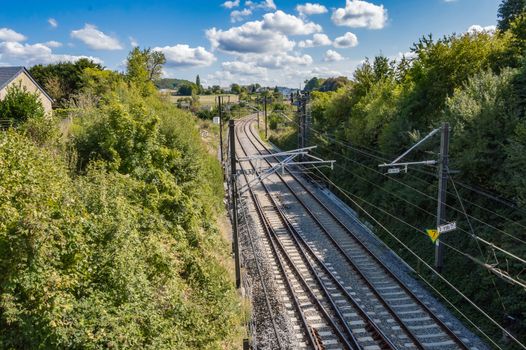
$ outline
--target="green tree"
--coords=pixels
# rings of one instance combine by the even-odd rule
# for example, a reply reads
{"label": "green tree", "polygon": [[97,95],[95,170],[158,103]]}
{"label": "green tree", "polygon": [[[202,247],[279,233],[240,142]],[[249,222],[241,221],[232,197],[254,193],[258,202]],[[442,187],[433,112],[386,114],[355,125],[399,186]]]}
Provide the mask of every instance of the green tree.
{"label": "green tree", "polygon": [[236,94],[240,94],[241,92],[241,86],[238,84],[234,84],[236,83],[232,84],[231,83],[230,89],[232,93]]}
{"label": "green tree", "polygon": [[165,55],[160,51],[152,51],[150,48],[141,50],[139,47],[135,47],[128,55],[127,64],[127,75],[130,80],[143,83],[158,80],[161,76],[162,72],[162,68],[166,61]]}
{"label": "green tree", "polygon": [[526,0],[503,0],[499,7],[498,14],[498,26],[499,30],[503,31],[507,31],[510,27],[512,22],[521,14],[526,10]]}
{"label": "green tree", "polygon": [[304,90],[306,92],[314,91],[319,89],[323,83],[323,79],[320,79],[316,77],[314,77],[309,80],[305,81],[305,85]]}
{"label": "green tree", "polygon": [[197,88],[198,92],[198,94],[202,94],[204,90],[201,84],[200,76],[198,74],[196,77],[196,82],[195,84]]}
{"label": "green tree", "polygon": [[78,94],[84,86],[83,75],[85,69],[91,69],[101,71],[103,67],[99,64],[83,57],[75,62],[61,62],[56,64],[44,65],[35,65],[28,70],[32,76],[46,91],[55,101],[54,104],[55,107],[65,107],[72,96]]}

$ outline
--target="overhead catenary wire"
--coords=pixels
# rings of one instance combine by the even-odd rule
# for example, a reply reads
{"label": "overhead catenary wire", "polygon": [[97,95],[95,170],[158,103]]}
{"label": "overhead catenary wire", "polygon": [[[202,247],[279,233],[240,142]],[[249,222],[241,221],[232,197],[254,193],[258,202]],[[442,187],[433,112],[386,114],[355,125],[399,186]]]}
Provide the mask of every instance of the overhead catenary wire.
{"label": "overhead catenary wire", "polygon": [[[515,280],[506,273],[499,269],[487,264],[482,263],[478,260],[470,255],[466,253],[460,252],[474,262],[480,265],[491,272],[502,278],[506,281],[524,288],[526,288],[526,284]],[[344,192],[348,195],[352,196],[358,199],[372,207],[395,219],[400,222],[421,233],[426,234],[423,230],[411,224],[395,215],[376,205],[356,195],[351,193],[345,189],[339,188],[340,192]],[[444,243],[446,246],[451,247],[451,246]]]}
{"label": "overhead catenary wire", "polygon": [[[364,168],[366,168],[376,173],[385,177],[388,177],[392,180],[434,201],[437,201],[437,199],[397,179],[393,177],[390,177],[386,174],[371,167],[361,163],[333,150],[332,153],[337,154],[341,157],[346,160],[354,163]],[[478,222],[509,237],[514,240],[526,244],[526,241],[513,235],[478,218],[468,214],[469,217]],[[463,215],[463,212],[456,208],[448,204],[445,206]]]}
{"label": "overhead catenary wire", "polygon": [[[435,218],[436,218],[436,214],[432,213],[413,203],[404,198],[397,195],[392,192],[385,189],[371,181],[361,176],[356,174],[340,165],[336,163],[334,166],[346,171],[356,177],[362,180],[367,182],[388,194],[392,195],[392,196],[401,200],[415,208]],[[495,249],[508,256],[521,262],[522,263],[526,264],[526,260],[510,252],[509,252],[493,243],[486,240],[463,229],[460,226],[458,229],[470,235],[474,239],[478,242],[482,242],[484,244],[489,246],[490,248]],[[312,151],[313,154],[319,155],[319,153]],[[468,221],[470,225],[472,224]]]}
{"label": "overhead catenary wire", "polygon": [[[338,144],[344,147],[362,154],[372,159],[384,161],[388,161],[388,158],[377,156],[370,153],[369,152],[376,152],[388,156],[385,153],[373,150],[362,145],[359,147],[367,149],[369,153],[355,146],[352,146],[336,139],[334,135],[325,134],[318,131],[311,127],[310,130],[319,135],[318,137],[325,138],[330,141]],[[473,186],[468,185],[456,180],[452,180],[458,185],[506,206],[516,211],[526,214],[526,212],[520,208],[506,200],[498,197],[489,193],[484,190],[478,189]],[[471,201],[467,200],[465,201],[476,206],[483,210],[494,214],[502,218],[520,226],[526,229],[526,226],[479,205]],[[419,173],[435,177],[438,175],[421,169],[415,168],[413,170]],[[411,177],[423,182],[428,182],[425,180],[416,176],[408,174]]]}
{"label": "overhead catenary wire", "polygon": [[[466,301],[489,320],[492,324],[498,328],[508,336],[512,340],[523,349],[526,349],[526,346],[513,336],[509,331],[504,328],[481,308],[444,277],[433,269],[430,265],[402,241],[384,225],[380,222],[362,206],[356,202],[348,192],[337,185],[319,170],[317,171],[333,186],[337,189],[349,200],[388,234],[421,263],[435,275],[458,294]],[[498,348],[503,349],[478,326],[463,313],[430,283],[427,279],[417,272],[415,272],[422,280],[434,290],[449,304],[493,344]]]}

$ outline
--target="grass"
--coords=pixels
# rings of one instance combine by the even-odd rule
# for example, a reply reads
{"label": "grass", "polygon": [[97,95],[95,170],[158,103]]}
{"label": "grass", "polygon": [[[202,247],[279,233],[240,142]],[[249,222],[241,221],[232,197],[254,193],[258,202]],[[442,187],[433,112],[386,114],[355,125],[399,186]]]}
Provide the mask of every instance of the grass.
{"label": "grass", "polygon": [[[200,94],[199,99],[201,106],[215,106],[217,97],[219,95],[201,95]],[[239,96],[234,94],[225,94],[220,96],[224,96],[226,102],[230,98],[231,103],[232,102],[238,102],[239,100]],[[174,103],[181,99],[187,98],[190,96],[170,96],[170,101]]]}

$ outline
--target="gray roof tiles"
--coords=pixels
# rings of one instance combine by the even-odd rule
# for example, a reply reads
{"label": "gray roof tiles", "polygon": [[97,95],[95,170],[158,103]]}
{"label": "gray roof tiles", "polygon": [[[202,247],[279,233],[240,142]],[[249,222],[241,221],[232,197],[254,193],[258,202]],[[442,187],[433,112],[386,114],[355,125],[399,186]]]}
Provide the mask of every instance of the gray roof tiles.
{"label": "gray roof tiles", "polygon": [[11,82],[20,72],[24,70],[24,67],[19,66],[17,67],[0,67],[0,89],[1,89]]}

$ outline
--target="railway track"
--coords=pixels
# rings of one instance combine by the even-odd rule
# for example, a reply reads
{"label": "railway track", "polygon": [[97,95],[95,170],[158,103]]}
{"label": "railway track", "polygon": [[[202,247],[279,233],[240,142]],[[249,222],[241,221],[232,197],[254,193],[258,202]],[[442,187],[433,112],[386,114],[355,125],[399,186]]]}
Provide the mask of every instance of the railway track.
{"label": "railway track", "polygon": [[[255,188],[250,188],[249,192],[265,234],[265,249],[275,271],[274,277],[278,284],[290,319],[296,332],[296,347],[324,349],[473,349],[466,344],[467,339],[463,339],[448,325],[406,285],[345,225],[343,218],[332,210],[327,198],[320,198],[304,179],[288,171],[283,175],[275,173]],[[247,118],[238,122],[236,129],[238,157],[271,153],[253,131],[253,118]],[[251,161],[240,165],[243,172],[256,169]],[[268,161],[270,165],[280,160]],[[244,175],[244,183],[249,179]]]}

